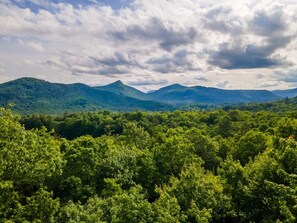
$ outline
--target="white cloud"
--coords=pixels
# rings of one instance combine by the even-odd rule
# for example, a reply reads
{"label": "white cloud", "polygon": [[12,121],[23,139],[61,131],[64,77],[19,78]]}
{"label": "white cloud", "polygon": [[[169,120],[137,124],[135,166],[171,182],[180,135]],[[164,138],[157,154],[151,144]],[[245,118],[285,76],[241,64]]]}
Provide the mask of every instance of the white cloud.
{"label": "white cloud", "polygon": [[31,40],[32,41],[24,41],[21,39],[17,39],[17,40],[20,45],[28,47],[39,52],[44,52],[45,50],[41,43],[39,42],[35,42]]}
{"label": "white cloud", "polygon": [[[152,88],[158,87],[160,83],[167,84],[179,82],[198,84],[202,82],[209,86],[219,86],[233,88],[262,88],[264,83],[257,82],[256,74],[264,73],[266,86],[273,86],[276,82],[275,69],[279,69],[283,74],[296,63],[297,41],[297,2],[290,0],[279,1],[275,0],[258,1],[254,0],[227,0],[223,1],[177,0],[168,1],[164,0],[135,0],[131,7],[114,10],[109,6],[98,4],[79,6],[63,3],[55,4],[45,0],[30,0],[36,5],[40,6],[39,10],[20,7],[10,1],[6,0],[0,2],[0,35],[5,46],[0,47],[0,57],[9,54],[16,59],[7,62],[5,70],[11,77],[32,75],[32,69],[35,73],[45,72],[48,80],[53,80],[60,76],[59,81],[79,80],[86,83],[101,82],[106,83],[116,79],[122,79],[128,83],[145,83],[144,77],[152,81],[146,85]],[[17,70],[15,64],[21,64],[24,59],[35,63],[25,65]],[[290,86],[291,83],[288,78],[278,82],[283,87]],[[202,73],[201,79],[197,79],[197,75]],[[24,48],[33,49],[35,53]],[[63,74],[57,74],[57,70]]]}
{"label": "white cloud", "polygon": [[37,43],[32,41],[30,41],[27,43],[27,47],[28,46],[39,52],[43,52],[44,50],[44,49],[41,43]]}

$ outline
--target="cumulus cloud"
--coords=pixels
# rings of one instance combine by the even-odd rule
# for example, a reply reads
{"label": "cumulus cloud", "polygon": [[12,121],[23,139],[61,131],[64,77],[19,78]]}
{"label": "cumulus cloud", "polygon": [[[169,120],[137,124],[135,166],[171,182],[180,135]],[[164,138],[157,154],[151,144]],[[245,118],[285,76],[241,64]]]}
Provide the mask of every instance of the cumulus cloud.
{"label": "cumulus cloud", "polygon": [[174,53],[173,55],[169,54],[165,54],[160,57],[156,57],[150,58],[146,63],[152,65],[152,69],[157,72],[164,73],[184,73],[190,71],[197,71],[201,70],[201,69],[195,60],[197,59],[197,57],[196,53],[187,51],[188,50],[182,49],[184,50],[179,50]]}
{"label": "cumulus cloud", "polygon": [[235,41],[233,44],[225,43],[221,44],[218,51],[211,53],[210,58],[208,62],[213,65],[225,69],[251,69],[255,68],[278,67],[292,65],[292,62],[288,61],[286,57],[282,57],[278,55],[273,55],[277,49],[289,43],[291,39],[290,37],[282,37],[280,42],[280,38],[273,39],[276,41],[269,39],[269,42],[258,45],[251,44],[243,45],[239,42]]}
{"label": "cumulus cloud", "polygon": [[291,84],[293,84],[297,86],[297,66],[296,66],[291,69],[284,71],[276,71],[274,74],[274,76],[277,80],[290,83]]}
{"label": "cumulus cloud", "polygon": [[203,25],[206,28],[213,31],[218,32],[225,34],[229,34],[236,35],[242,34],[244,30],[246,25],[244,19],[239,16],[234,11],[231,6],[224,6],[220,5],[209,9],[202,19]]}
{"label": "cumulus cloud", "polygon": [[[296,55],[297,47],[297,26],[296,22],[297,2],[290,0],[279,1],[275,0],[227,0],[219,2],[212,0],[206,2],[201,0],[174,1],[152,0],[101,1],[15,0],[1,0],[0,5],[0,42],[5,44],[0,47],[0,55],[7,63],[5,69],[11,77],[18,73],[27,77],[27,72],[38,69],[14,66],[25,59],[42,65],[45,72],[50,72],[47,76],[56,76],[56,70],[62,71],[65,78],[79,77],[82,82],[90,82],[98,76],[99,80],[111,81],[111,78],[122,78],[126,82],[136,82],[152,86],[163,85],[181,80],[191,82],[195,80],[211,86],[218,84],[223,87],[229,87],[243,75],[251,80],[256,77],[251,70],[256,72],[260,69],[269,84],[269,78],[276,79],[274,69],[279,69],[283,74],[297,63]],[[278,75],[282,83],[290,83],[292,75]],[[215,73],[220,74],[221,80],[209,77]],[[7,54],[19,61],[5,60]],[[203,73],[203,77],[197,77],[197,73]]]}
{"label": "cumulus cloud", "polygon": [[116,32],[111,33],[116,40],[125,41],[130,41],[136,38],[138,38],[146,42],[156,41],[161,48],[167,51],[170,51],[175,48],[179,46],[184,46],[193,43],[197,39],[198,35],[198,31],[193,27],[183,27],[175,28],[174,26],[166,25],[158,18],[151,18],[146,24],[134,25],[121,32],[116,31]]}
{"label": "cumulus cloud", "polygon": [[[277,50],[285,48],[293,39],[296,39],[296,35],[289,33],[289,21],[282,5],[277,5],[273,4],[271,7],[257,10],[252,14],[250,19],[246,21],[246,32],[241,32],[243,31],[233,33],[231,41],[219,44],[218,50],[210,53],[209,63],[224,69],[248,69],[272,67],[278,67],[291,65],[294,64],[285,57],[287,56],[281,56],[277,54]],[[249,38],[246,38],[247,34],[251,34]]]}
{"label": "cumulus cloud", "polygon": [[129,55],[125,55],[116,51],[114,54],[108,55],[101,54],[93,56],[83,55],[82,54],[79,58],[76,54],[64,52],[58,59],[54,60],[49,60],[45,63],[50,66],[57,66],[68,70],[72,72],[72,74],[77,75],[89,74],[98,75],[116,75],[129,73],[130,69],[128,68],[138,67],[140,66],[136,60],[132,59]]}
{"label": "cumulus cloud", "polygon": [[249,23],[251,31],[255,33],[263,36],[267,36],[280,35],[287,30],[289,25],[286,17],[287,17],[286,13],[283,6],[278,4],[273,4],[270,7],[258,10],[254,13],[253,17]]}

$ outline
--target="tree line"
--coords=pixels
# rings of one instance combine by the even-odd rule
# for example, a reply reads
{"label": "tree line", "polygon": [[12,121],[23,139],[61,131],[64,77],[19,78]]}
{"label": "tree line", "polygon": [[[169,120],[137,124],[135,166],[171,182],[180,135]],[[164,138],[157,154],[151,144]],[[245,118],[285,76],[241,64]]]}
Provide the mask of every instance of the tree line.
{"label": "tree line", "polygon": [[152,112],[132,112],[120,113],[104,111],[100,112],[65,114],[60,116],[38,115],[20,116],[7,109],[1,108],[0,113],[0,222],[165,222],[296,222],[297,210],[297,112],[277,113],[264,111],[254,112],[235,110]]}

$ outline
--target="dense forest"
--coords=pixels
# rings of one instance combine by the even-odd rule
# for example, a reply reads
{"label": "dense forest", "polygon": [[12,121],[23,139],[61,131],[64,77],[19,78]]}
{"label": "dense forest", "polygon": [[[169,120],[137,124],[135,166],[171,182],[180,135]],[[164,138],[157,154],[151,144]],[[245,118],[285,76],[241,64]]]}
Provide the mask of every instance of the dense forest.
{"label": "dense forest", "polygon": [[269,111],[242,111],[234,109],[222,110],[200,111],[142,112],[107,112],[109,111],[70,114],[66,113],[60,116],[40,115],[19,116],[6,108],[1,108],[0,115],[0,222],[114,222],[136,223],[141,222],[197,222],[201,223],[214,222],[296,222],[297,212],[297,110],[280,113]]}

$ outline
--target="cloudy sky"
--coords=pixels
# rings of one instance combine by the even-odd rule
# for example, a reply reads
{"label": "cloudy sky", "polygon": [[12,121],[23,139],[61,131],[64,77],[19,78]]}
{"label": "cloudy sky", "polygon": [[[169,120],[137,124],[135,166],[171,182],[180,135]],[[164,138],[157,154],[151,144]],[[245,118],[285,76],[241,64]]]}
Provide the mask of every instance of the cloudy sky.
{"label": "cloudy sky", "polygon": [[291,0],[188,0],[67,0],[0,0],[0,83],[25,76],[34,77],[54,82],[71,83],[80,82],[92,85],[104,85],[118,80],[145,91],[176,83],[189,86],[198,85],[216,87],[227,89],[281,89],[297,87],[297,0]]}

